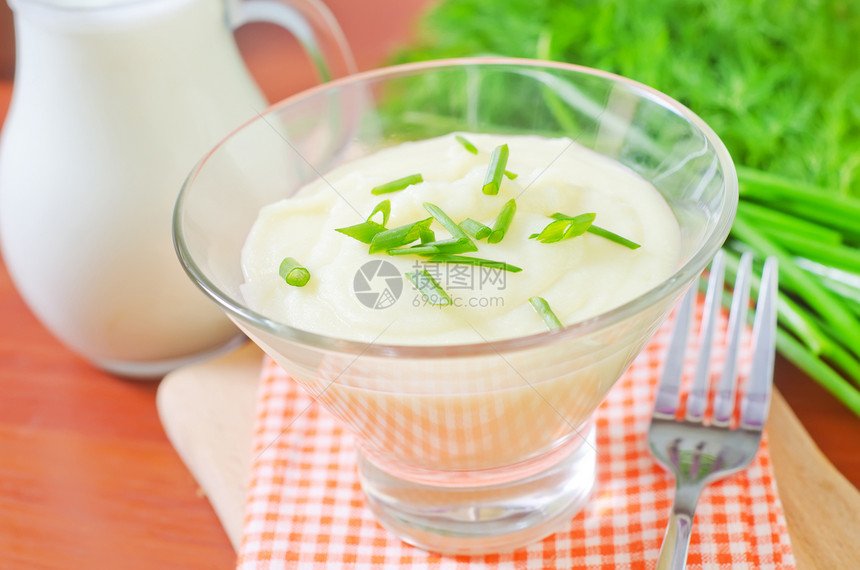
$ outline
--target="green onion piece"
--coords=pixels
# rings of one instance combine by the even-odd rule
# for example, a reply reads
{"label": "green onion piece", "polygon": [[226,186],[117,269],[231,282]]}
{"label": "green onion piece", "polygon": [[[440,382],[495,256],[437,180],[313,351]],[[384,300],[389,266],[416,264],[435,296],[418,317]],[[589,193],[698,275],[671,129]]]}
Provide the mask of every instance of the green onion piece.
{"label": "green onion piece", "polygon": [[436,253],[437,251],[435,246],[426,246],[422,244],[417,246],[396,248],[387,250],[387,253],[392,256],[407,255],[418,255],[427,254],[432,255]]}
{"label": "green onion piece", "polygon": [[565,230],[569,227],[569,221],[565,220],[556,220],[547,225],[541,232],[531,234],[528,239],[536,239],[543,242],[550,243],[559,241],[563,238]]}
{"label": "green onion piece", "polygon": [[434,305],[448,305],[452,304],[452,300],[431,275],[425,270],[420,270],[412,273],[406,273],[405,275],[408,279],[428,302]]}
{"label": "green onion piece", "polygon": [[344,228],[339,228],[334,231],[336,231],[346,235],[366,244],[370,244],[376,235],[386,230],[384,226],[372,221],[368,221]]}
{"label": "green onion piece", "polygon": [[471,218],[467,218],[458,225],[467,233],[478,240],[480,240],[490,235],[493,229]]}
{"label": "green onion piece", "polygon": [[285,257],[281,263],[279,269],[280,276],[285,280],[288,285],[299,287],[306,285],[310,278],[310,272],[295,259],[291,257]]}
{"label": "green onion piece", "polygon": [[423,178],[420,173],[411,175],[374,187],[371,191],[372,194],[376,195],[389,193],[399,191],[404,189],[411,185],[423,182]]}
{"label": "green onion piece", "polygon": [[499,192],[501,181],[509,155],[509,150],[507,144],[496,146],[492,154],[490,162],[482,190],[485,195],[495,195]]}
{"label": "green onion piece", "polygon": [[504,205],[493,224],[492,231],[488,238],[488,243],[497,243],[501,241],[509,228],[516,211],[516,203],[514,199],[511,199]]}
{"label": "green onion piece", "polygon": [[532,234],[528,237],[543,243],[553,243],[581,235],[586,232],[597,215],[593,213],[587,213],[572,217],[566,216],[561,219],[556,219],[545,227],[540,233]]}
{"label": "green onion piece", "polygon": [[[591,224],[586,230],[587,232],[604,238],[629,248],[632,249],[637,249],[642,246],[639,244],[621,236],[604,228]],[[556,220],[572,220],[575,218],[565,214],[559,213],[553,213],[550,217]]]}
{"label": "green onion piece", "polygon": [[596,216],[594,213],[587,213],[576,217],[571,220],[570,227],[566,230],[562,239],[567,239],[581,235],[587,231],[592,225],[592,223]]}
{"label": "green onion piece", "polygon": [[541,317],[546,325],[550,330],[555,329],[562,328],[563,325],[551,309],[548,303],[542,297],[530,297],[529,302],[535,310]]}
{"label": "green onion piece", "polygon": [[455,238],[459,238],[470,239],[466,233],[440,208],[434,204],[425,202],[423,205],[426,210]]}
{"label": "green onion piece", "polygon": [[641,246],[639,244],[603,228],[592,224],[588,227],[587,232],[604,238],[621,245],[633,250],[637,249]]}
{"label": "green onion piece", "polygon": [[477,248],[471,240],[460,238],[436,241],[413,246],[388,250],[388,255],[425,255],[448,254],[455,254],[478,251]]}
{"label": "green onion piece", "polygon": [[517,178],[518,174],[512,172],[507,170],[504,171],[504,177],[505,175],[508,179],[513,180]]}
{"label": "green onion piece", "polygon": [[391,206],[390,201],[386,199],[376,205],[370,215],[368,216],[367,221],[372,221],[373,216],[381,212],[383,217],[381,226],[386,226],[390,215]]}
{"label": "green onion piece", "polygon": [[440,254],[429,258],[427,262],[438,263],[449,263],[471,265],[503,270],[514,273],[522,271],[519,267],[499,261],[458,255]]}
{"label": "green onion piece", "polygon": [[436,240],[434,231],[428,227],[420,226],[419,231],[420,243],[424,244],[432,242]]}
{"label": "green onion piece", "polygon": [[401,247],[409,244],[419,239],[422,226],[425,229],[432,223],[433,217],[423,220],[388,230],[382,231],[374,235],[370,244],[369,253],[373,253]]}
{"label": "green onion piece", "polygon": [[455,138],[467,151],[473,154],[478,154],[478,149],[469,141],[465,138],[459,135],[456,135]]}
{"label": "green onion piece", "polygon": [[[473,252],[478,250],[477,246],[468,238],[451,238],[453,239],[441,240],[427,243],[421,245],[424,246],[429,246],[437,248],[437,253],[456,254],[460,253]],[[411,249],[416,249],[422,246],[413,246]]]}

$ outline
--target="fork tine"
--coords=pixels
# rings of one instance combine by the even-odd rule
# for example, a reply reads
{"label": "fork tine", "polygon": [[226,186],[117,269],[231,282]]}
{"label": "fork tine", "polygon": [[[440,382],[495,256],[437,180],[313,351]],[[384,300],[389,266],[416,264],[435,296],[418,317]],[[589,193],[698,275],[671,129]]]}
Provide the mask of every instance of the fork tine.
{"label": "fork tine", "polygon": [[693,422],[701,422],[706,409],[708,398],[709,374],[714,329],[721,303],[725,271],[725,255],[720,249],[712,261],[706,294],[703,318],[701,325],[699,355],[692,387],[687,399],[687,407],[686,420]]}
{"label": "fork tine", "polygon": [[673,419],[678,407],[680,388],[689,329],[692,318],[693,305],[697,295],[695,283],[683,297],[676,314],[674,327],[666,357],[663,371],[659,383],[654,407],[653,416],[666,419]]}
{"label": "fork tine", "polygon": [[[733,414],[737,363],[731,362],[721,378],[718,397],[721,401],[715,401],[715,421],[706,426],[702,421],[706,404],[712,335],[718,309],[724,296],[723,287],[726,256],[721,251],[715,257],[711,267],[700,339],[700,355],[693,390],[699,390],[694,401],[688,396],[686,421],[677,422],[661,413],[666,410],[676,411],[680,379],[679,362],[683,362],[684,343],[680,337],[685,334],[690,321],[680,322],[681,315],[688,319],[694,296],[692,290],[685,298],[664,368],[654,412],[648,433],[648,446],[657,461],[674,475],[676,483],[672,509],[656,568],[680,569],[685,566],[697,501],[705,485],[737,472],[750,464],[760,446],[763,425],[767,414],[771,392],[776,334],[777,274],[776,259],[765,260],[753,330],[754,350],[746,392],[741,404],[741,429],[731,429],[729,425],[717,425],[717,413],[729,418]],[[740,262],[729,319],[730,327],[727,360],[737,359],[737,347],[746,318],[752,279],[752,264],[750,256],[744,256]],[[680,336],[678,325],[683,325]],[[723,388],[732,393],[731,398]]]}
{"label": "fork tine", "polygon": [[732,416],[734,411],[737,385],[737,370],[740,351],[739,350],[740,339],[745,325],[750,293],[752,265],[752,253],[745,253],[741,258],[733,290],[733,294],[729,317],[725,364],[718,385],[714,403],[713,424],[719,426],[728,426],[731,422]]}
{"label": "fork tine", "polygon": [[764,265],[753,327],[754,350],[746,393],[741,404],[741,427],[748,429],[759,429],[763,427],[768,414],[772,384],[775,354],[777,312],[778,272],[778,263],[776,258],[767,258]]}

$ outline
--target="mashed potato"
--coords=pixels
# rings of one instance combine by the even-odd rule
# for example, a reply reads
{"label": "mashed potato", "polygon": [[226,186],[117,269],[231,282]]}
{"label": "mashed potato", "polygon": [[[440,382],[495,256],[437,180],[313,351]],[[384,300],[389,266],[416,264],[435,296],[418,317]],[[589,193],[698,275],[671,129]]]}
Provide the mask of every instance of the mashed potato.
{"label": "mashed potato", "polygon": [[[310,332],[352,340],[403,345],[438,345],[472,343],[516,337],[545,331],[547,326],[528,301],[533,296],[543,297],[564,325],[585,320],[631,300],[664,280],[676,267],[679,254],[679,228],[670,208],[653,186],[625,167],[568,139],[548,139],[537,136],[461,134],[479,149],[473,155],[452,135],[389,147],[340,167],[312,183],[292,197],[263,208],[244,245],[242,262],[245,279],[242,291],[249,306],[268,317]],[[393,256],[385,252],[368,254],[369,246],[335,230],[363,222],[379,202],[390,199],[390,218],[385,227],[393,228],[430,217],[423,203],[435,203],[456,223],[470,217],[490,227],[507,200],[516,199],[517,211],[501,243],[473,240],[479,250],[462,255],[502,261],[522,269],[518,272],[449,263],[435,264],[415,255]],[[553,243],[542,243],[528,236],[543,231],[556,211],[572,216],[595,212],[594,223],[641,245],[633,250],[591,233]],[[517,175],[515,179],[504,178],[498,195],[484,195],[482,188],[493,149],[503,143],[510,148],[507,170]],[[453,301],[447,306],[430,305],[404,276],[418,270],[428,270]],[[296,258],[312,275],[304,287],[289,286],[279,275],[279,265],[286,256]],[[382,196],[370,192],[375,186],[413,174],[421,174],[424,181]],[[435,219],[430,227],[438,240],[452,237]]]}

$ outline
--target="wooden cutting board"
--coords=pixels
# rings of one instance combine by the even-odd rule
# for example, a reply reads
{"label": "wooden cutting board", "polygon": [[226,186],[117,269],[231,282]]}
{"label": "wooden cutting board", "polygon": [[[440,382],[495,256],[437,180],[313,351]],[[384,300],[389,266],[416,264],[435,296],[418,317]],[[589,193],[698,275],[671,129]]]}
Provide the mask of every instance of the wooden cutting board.
{"label": "wooden cutting board", "polygon": [[[239,547],[245,497],[245,483],[249,471],[257,388],[262,354],[256,346],[247,344],[236,350],[212,360],[177,370],[164,378],[158,390],[157,407],[167,435],[210,501],[235,548]],[[798,569],[860,568],[860,494],[827,460],[816,446],[780,395],[776,393],[773,398],[768,426],[772,458]]]}

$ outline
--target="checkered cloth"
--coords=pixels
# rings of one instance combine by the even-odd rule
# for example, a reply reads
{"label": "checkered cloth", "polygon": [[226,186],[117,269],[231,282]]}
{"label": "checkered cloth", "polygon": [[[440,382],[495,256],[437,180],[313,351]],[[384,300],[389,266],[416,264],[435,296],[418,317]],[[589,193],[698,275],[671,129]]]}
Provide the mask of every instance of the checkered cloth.
{"label": "checkered cloth", "polygon": [[[674,487],[671,477],[652,460],[647,447],[646,434],[656,385],[671,330],[666,324],[609,393],[597,413],[598,480],[590,503],[560,532],[512,553],[469,557],[432,554],[406,544],[377,524],[365,504],[357,477],[353,439],[340,423],[286,376],[284,371],[267,358],[263,364],[252,463],[238,566],[241,570],[303,568],[335,569],[344,568],[380,569],[393,567],[429,569],[552,568],[577,569],[654,568],[670,511]],[[688,569],[794,568],[795,563],[771,465],[766,434],[759,453],[746,471],[707,487],[699,503],[688,558]],[[713,357],[723,359],[721,347]]]}

